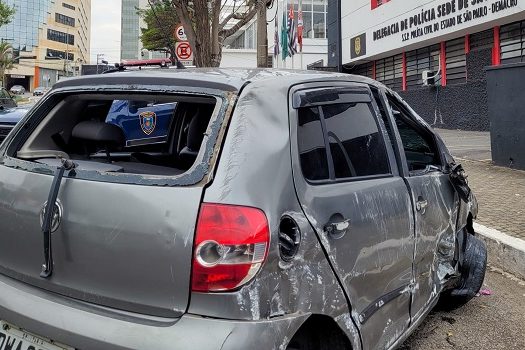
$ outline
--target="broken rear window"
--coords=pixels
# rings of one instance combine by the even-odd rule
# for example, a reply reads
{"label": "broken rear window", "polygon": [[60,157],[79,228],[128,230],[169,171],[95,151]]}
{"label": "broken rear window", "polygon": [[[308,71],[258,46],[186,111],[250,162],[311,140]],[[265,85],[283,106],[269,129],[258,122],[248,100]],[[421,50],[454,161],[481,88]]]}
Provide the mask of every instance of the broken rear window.
{"label": "broken rear window", "polygon": [[100,173],[148,175],[173,177],[184,174],[195,164],[207,133],[211,121],[221,113],[222,100],[216,96],[192,95],[116,94],[77,93],[61,97],[20,145],[15,154],[18,159],[52,167],[60,166],[61,158],[72,160],[77,166],[76,171],[94,171]]}

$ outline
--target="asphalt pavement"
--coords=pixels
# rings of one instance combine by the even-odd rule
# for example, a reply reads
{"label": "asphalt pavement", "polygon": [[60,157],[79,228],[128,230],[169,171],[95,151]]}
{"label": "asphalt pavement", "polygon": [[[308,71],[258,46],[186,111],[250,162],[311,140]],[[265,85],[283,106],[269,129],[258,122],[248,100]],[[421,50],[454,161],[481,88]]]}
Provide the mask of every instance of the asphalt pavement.
{"label": "asphalt pavement", "polygon": [[483,288],[489,289],[492,295],[483,295],[476,297],[464,306],[453,311],[444,311],[434,310],[423,323],[399,349],[403,350],[440,350],[451,349],[474,350],[488,349],[492,350],[501,349],[525,349],[525,281],[516,278],[500,270],[493,268],[488,268]]}

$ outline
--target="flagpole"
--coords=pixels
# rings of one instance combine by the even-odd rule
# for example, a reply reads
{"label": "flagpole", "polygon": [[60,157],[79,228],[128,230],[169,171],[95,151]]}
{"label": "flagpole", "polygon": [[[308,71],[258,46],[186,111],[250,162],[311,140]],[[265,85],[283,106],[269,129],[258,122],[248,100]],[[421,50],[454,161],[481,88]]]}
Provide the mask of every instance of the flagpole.
{"label": "flagpole", "polygon": [[301,28],[300,32],[298,27],[298,38],[298,39],[300,43],[300,69],[302,70],[304,69],[303,64],[303,47],[304,41],[303,43],[304,35],[304,23],[302,11],[302,0],[298,0],[298,25],[299,27],[299,18],[300,16],[300,21]]}
{"label": "flagpole", "polygon": [[[288,4],[288,0],[283,0],[283,15],[286,16],[286,13]],[[285,56],[284,51],[284,49],[282,54],[284,55],[283,65],[286,70],[287,66],[287,53]],[[283,24],[284,26],[284,23]],[[287,51],[287,48],[286,49]]]}
{"label": "flagpole", "polygon": [[[295,69],[294,65],[295,57],[294,53],[291,57],[292,61],[292,70]],[[292,0],[291,8],[293,12],[294,12],[294,10],[295,0]],[[295,25],[295,14],[296,13],[293,13],[294,17],[293,15],[294,18],[291,24],[292,27],[296,26]],[[295,43],[292,43],[292,47],[294,45]],[[293,38],[292,39],[293,41]]]}

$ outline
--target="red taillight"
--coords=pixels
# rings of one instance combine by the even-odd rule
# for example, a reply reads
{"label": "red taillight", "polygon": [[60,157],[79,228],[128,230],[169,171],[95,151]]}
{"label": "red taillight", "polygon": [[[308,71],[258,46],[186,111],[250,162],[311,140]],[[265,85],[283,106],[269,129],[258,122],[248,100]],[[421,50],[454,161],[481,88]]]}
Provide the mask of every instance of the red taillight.
{"label": "red taillight", "polygon": [[269,226],[264,212],[259,209],[249,207],[203,203],[201,207],[198,220],[194,248],[192,279],[192,290],[198,292],[209,292],[230,291],[239,287],[251,280],[259,270],[267,254],[269,243]]}

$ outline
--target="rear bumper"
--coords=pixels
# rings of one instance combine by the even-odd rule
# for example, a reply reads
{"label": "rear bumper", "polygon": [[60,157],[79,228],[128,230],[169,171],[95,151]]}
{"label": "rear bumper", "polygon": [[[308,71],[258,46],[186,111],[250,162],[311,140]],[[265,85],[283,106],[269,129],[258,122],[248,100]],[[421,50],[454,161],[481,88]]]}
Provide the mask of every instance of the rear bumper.
{"label": "rear bumper", "polygon": [[214,349],[274,349],[285,348],[287,342],[309,315],[293,315],[262,321],[245,321],[221,320],[201,317],[196,315],[185,315],[178,319],[166,319],[143,317],[128,313],[118,313],[69,299],[54,295],[0,275],[0,319],[1,319],[37,334],[80,349],[195,349],[203,350]]}

